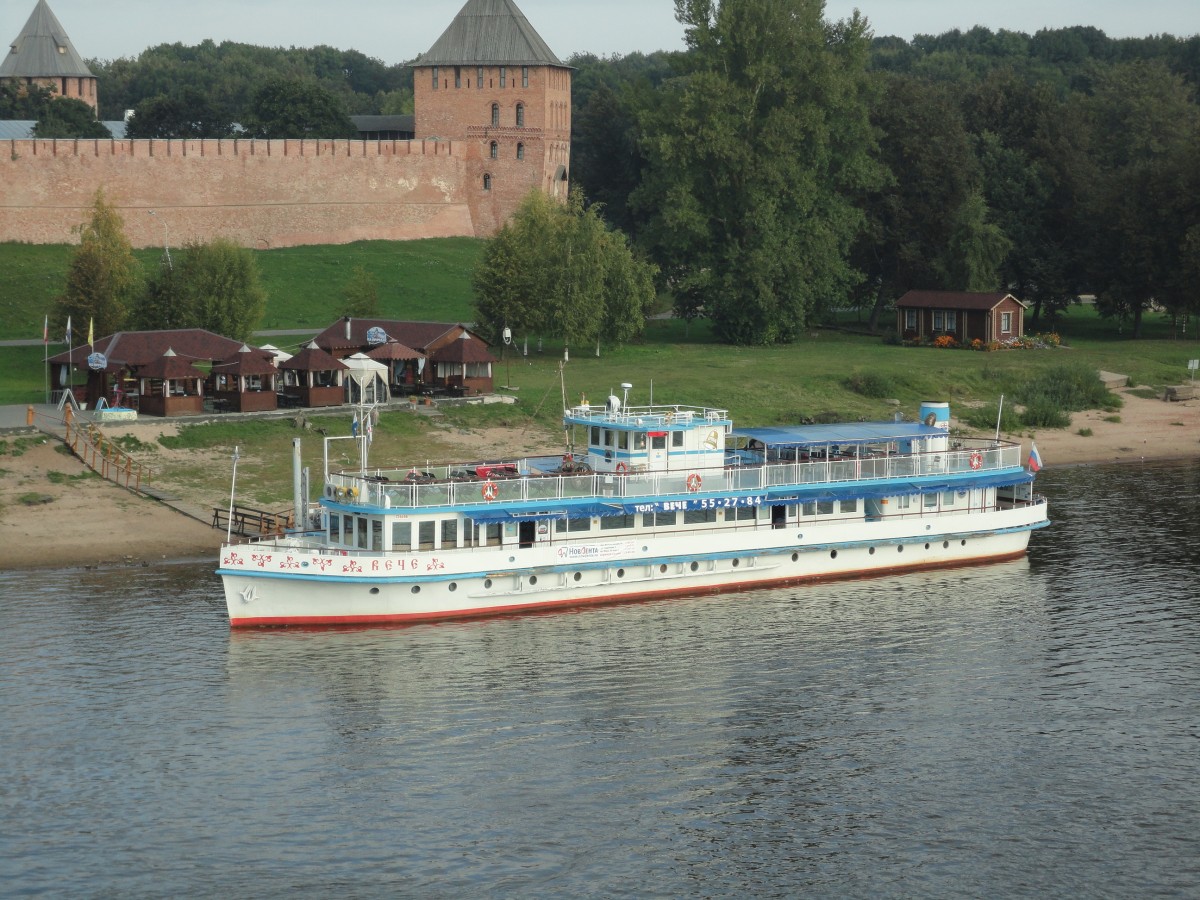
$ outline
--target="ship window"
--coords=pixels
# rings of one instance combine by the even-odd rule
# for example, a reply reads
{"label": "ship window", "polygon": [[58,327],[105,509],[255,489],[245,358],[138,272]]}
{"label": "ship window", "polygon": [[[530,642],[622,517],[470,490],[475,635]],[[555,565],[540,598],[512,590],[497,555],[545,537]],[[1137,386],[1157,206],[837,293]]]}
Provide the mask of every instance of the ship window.
{"label": "ship window", "polygon": [[634,435],[634,449],[641,450],[646,450],[646,434],[639,432]]}
{"label": "ship window", "polygon": [[406,550],[410,549],[411,541],[411,523],[407,522],[393,522],[392,527],[392,550]]}
{"label": "ship window", "polygon": [[368,549],[368,520],[364,517],[357,517],[356,528],[356,537],[357,539],[356,546],[361,549]]}
{"label": "ship window", "polygon": [[483,530],[485,535],[485,543],[491,546],[495,546],[501,544],[501,527],[500,523],[490,523],[483,526]]}
{"label": "ship window", "polygon": [[443,547],[453,547],[457,546],[458,530],[458,525],[457,520],[451,519],[441,521],[441,543]]}
{"label": "ship window", "polygon": [[600,520],[600,524],[601,530],[612,530],[633,528],[635,525],[634,515],[630,514],[621,515],[603,516]]}
{"label": "ship window", "polygon": [[555,528],[556,532],[586,532],[590,530],[591,524],[590,518],[585,517],[581,518],[558,519],[555,523]]}
{"label": "ship window", "polygon": [[652,435],[651,437],[652,445],[651,443],[652,449],[659,450],[666,450],[666,438],[665,433],[661,435]]}
{"label": "ship window", "polygon": [[734,518],[739,521],[746,520],[752,520],[756,518],[757,512],[757,507],[739,507],[734,510]]}
{"label": "ship window", "polygon": [[923,498],[923,505],[927,508],[936,508],[938,501],[938,495],[933,493],[929,494],[925,494]]}
{"label": "ship window", "polygon": [[609,447],[614,446],[614,442],[615,432],[605,429],[603,432],[603,438],[604,446]]}
{"label": "ship window", "polygon": [[817,501],[817,514],[821,516],[828,516],[833,514],[833,501],[829,500],[824,500],[820,501]]}
{"label": "ship window", "polygon": [[672,447],[676,448],[680,448],[684,446],[684,432],[680,431],[674,431],[671,436]]}
{"label": "ship window", "polygon": [[802,516],[814,516],[816,513],[816,501],[805,501],[802,505]]}
{"label": "ship window", "polygon": [[418,534],[419,548],[424,549],[432,549],[434,545],[434,538],[436,523],[433,521],[421,521],[418,525]]}
{"label": "ship window", "polygon": [[340,515],[334,514],[329,515],[329,539],[331,543],[341,543],[341,519]]}
{"label": "ship window", "polygon": [[911,497],[908,495],[902,495],[896,498],[898,509],[906,509],[910,508],[911,502]]}
{"label": "ship window", "polygon": [[675,525],[677,520],[677,514],[674,510],[669,512],[658,512],[645,514],[643,521],[644,527],[671,527]]}
{"label": "ship window", "polygon": [[617,433],[618,435],[618,449],[627,450],[629,445],[629,433],[622,431]]}
{"label": "ship window", "polygon": [[840,511],[843,513],[853,513],[857,512],[857,500],[853,499],[849,500],[844,500],[840,501]]}
{"label": "ship window", "polygon": [[690,525],[716,523],[716,510],[710,509],[708,510],[688,510],[684,512],[684,525]]}
{"label": "ship window", "polygon": [[381,551],[383,548],[383,520],[375,517],[370,520],[371,526],[371,544],[370,549],[373,551]]}
{"label": "ship window", "polygon": [[953,506],[955,503],[955,495],[953,491],[945,491],[942,495],[942,506]]}
{"label": "ship window", "polygon": [[600,433],[602,432],[598,426],[592,426],[591,431],[590,443],[594,446],[599,446],[601,442]]}

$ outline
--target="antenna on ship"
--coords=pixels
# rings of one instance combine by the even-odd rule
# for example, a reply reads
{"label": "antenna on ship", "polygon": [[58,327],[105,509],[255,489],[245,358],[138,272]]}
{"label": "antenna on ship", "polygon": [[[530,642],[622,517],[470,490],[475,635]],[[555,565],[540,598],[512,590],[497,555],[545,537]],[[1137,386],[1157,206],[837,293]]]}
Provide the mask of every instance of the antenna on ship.
{"label": "antenna on ship", "polygon": [[620,386],[623,390],[623,404],[622,402],[623,409],[628,410],[628,400],[629,392],[633,386],[631,383],[626,382],[622,382]]}

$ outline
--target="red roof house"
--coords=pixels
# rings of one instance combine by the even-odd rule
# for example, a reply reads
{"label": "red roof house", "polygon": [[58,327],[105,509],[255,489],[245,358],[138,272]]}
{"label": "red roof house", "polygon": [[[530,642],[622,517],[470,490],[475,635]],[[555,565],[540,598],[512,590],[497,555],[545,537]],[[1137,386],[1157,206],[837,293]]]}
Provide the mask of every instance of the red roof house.
{"label": "red roof house", "polygon": [[904,340],[932,340],[942,335],[951,335],[958,343],[968,343],[977,339],[987,343],[1023,336],[1023,315],[1028,306],[1010,294],[1001,292],[965,292],[922,290],[909,290],[896,303],[898,332]]}

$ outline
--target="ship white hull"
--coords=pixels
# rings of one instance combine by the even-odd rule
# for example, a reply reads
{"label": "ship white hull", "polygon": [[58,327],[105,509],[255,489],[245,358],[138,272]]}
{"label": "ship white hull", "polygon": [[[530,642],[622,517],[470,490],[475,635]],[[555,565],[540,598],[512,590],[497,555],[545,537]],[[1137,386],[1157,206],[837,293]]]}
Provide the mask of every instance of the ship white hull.
{"label": "ship white hull", "polygon": [[1044,503],[1004,510],[875,521],[860,520],[774,529],[762,525],[688,532],[663,532],[570,542],[387,554],[332,552],[295,538],[223,547],[221,569],[231,626],[323,625],[428,621],[837,579],[1011,559],[1025,554],[1031,531],[1047,524]]}

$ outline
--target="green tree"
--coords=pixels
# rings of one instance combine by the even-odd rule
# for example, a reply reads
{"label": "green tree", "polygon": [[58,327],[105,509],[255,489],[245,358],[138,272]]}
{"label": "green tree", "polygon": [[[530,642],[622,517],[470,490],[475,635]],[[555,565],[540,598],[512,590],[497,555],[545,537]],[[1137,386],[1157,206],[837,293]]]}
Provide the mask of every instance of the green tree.
{"label": "green tree", "polygon": [[254,94],[246,124],[247,131],[256,138],[356,138],[358,131],[346,113],[344,104],[312,78],[277,77],[264,82]]}
{"label": "green tree", "polygon": [[997,290],[1000,286],[999,269],[1013,244],[1000,227],[989,220],[989,210],[981,192],[972,192],[952,215],[949,240],[940,267],[944,273],[943,282],[948,289],[981,292]]}
{"label": "green tree", "polygon": [[218,239],[205,243],[188,243],[174,255],[173,264],[165,259],[157,272],[151,275],[136,305],[133,318],[140,329],[201,328],[235,339],[248,340],[265,312],[267,298],[253,254],[226,239]]}
{"label": "green tree", "polygon": [[864,219],[854,200],[883,177],[871,154],[875,143],[868,118],[867,23],[856,14],[850,21],[826,24],[821,0],[712,0],[676,0],[676,16],[686,27],[687,70],[678,78],[665,82],[653,108],[644,114],[642,148],[649,162],[634,202],[651,217],[639,239],[659,262],[677,299],[677,311],[688,317],[702,308],[720,338],[733,343],[769,344],[794,340],[816,307],[842,304],[861,275],[846,262],[850,246]]}
{"label": "green tree", "polygon": [[1196,146],[1200,141],[1200,112],[1183,80],[1160,62],[1136,62],[1114,66],[1098,75],[1095,94],[1086,103],[1091,119],[1091,154],[1096,173],[1086,199],[1089,234],[1088,268],[1102,314],[1131,323],[1133,337],[1140,337],[1143,314],[1154,305],[1186,308],[1191,288],[1180,284],[1178,276],[1188,265],[1188,233],[1200,214],[1196,194]]}
{"label": "green tree", "polygon": [[580,191],[574,190],[565,205],[538,191],[531,192],[510,220],[487,242],[473,277],[477,323],[496,341],[507,326],[516,333],[537,333],[561,338],[567,346],[587,345],[599,341],[621,342],[642,331],[647,310],[654,301],[654,268],[636,257],[622,234],[608,230],[596,207],[585,208]]}
{"label": "green tree", "polygon": [[0,120],[37,120],[47,105],[55,100],[55,92],[52,88],[35,85],[22,85],[14,81],[0,81]]}
{"label": "green tree", "polygon": [[71,256],[64,293],[56,299],[56,316],[63,325],[70,316],[77,334],[90,319],[98,336],[120,330],[125,325],[130,305],[140,286],[141,270],[123,230],[123,220],[113,207],[107,203],[101,189],[95,193],[90,221],[79,227],[80,245]]}
{"label": "green tree", "polygon": [[97,120],[93,108],[79,99],[72,98],[58,98],[44,104],[41,108],[33,132],[35,137],[41,139],[53,139],[92,138],[111,139],[112,136],[107,127]]}
{"label": "green tree", "polygon": [[343,286],[342,301],[339,315],[360,318],[372,318],[380,316],[380,307],[378,281],[365,267],[359,265],[354,267],[350,280]]}
{"label": "green tree", "polygon": [[160,94],[139,103],[134,109],[134,113],[127,123],[126,135],[131,138],[217,138],[228,137],[233,134],[233,123],[223,116],[206,95],[193,86],[185,85],[169,94]]}

